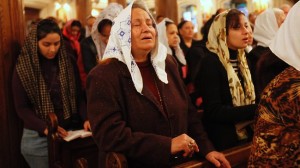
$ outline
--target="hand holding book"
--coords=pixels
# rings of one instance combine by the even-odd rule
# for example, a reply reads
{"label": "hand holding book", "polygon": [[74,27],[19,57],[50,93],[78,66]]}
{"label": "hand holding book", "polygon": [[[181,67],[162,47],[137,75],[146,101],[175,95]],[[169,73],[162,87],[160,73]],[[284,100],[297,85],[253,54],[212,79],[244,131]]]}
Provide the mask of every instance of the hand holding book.
{"label": "hand holding book", "polygon": [[92,132],[90,131],[86,131],[83,129],[79,130],[68,131],[68,135],[65,137],[63,139],[68,142],[77,138],[83,138],[87,137],[92,136]]}

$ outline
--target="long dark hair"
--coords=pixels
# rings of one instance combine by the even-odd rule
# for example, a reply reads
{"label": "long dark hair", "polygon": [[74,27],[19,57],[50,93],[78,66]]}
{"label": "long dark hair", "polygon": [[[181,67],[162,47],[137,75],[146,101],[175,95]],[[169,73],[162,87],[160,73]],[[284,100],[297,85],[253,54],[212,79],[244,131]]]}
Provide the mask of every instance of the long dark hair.
{"label": "long dark hair", "polygon": [[108,19],[104,19],[101,21],[100,22],[97,26],[97,29],[100,34],[103,34],[101,32],[103,31],[104,27],[108,25],[111,26],[112,26],[112,21]]}
{"label": "long dark hair", "polygon": [[50,33],[56,33],[60,35],[61,35],[61,31],[59,27],[56,22],[51,19],[44,19],[39,22],[38,21],[37,30],[37,39],[38,41],[44,38]]}
{"label": "long dark hair", "polygon": [[227,36],[230,28],[236,28],[240,26],[240,16],[245,14],[240,11],[236,9],[231,9],[228,13],[226,17],[226,34]]}

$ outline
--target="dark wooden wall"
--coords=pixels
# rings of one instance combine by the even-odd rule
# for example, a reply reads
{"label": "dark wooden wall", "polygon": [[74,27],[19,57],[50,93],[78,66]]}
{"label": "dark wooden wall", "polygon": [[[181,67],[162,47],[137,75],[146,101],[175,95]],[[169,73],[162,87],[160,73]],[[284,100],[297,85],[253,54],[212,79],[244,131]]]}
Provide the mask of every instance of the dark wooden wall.
{"label": "dark wooden wall", "polygon": [[155,0],[155,4],[156,16],[160,16],[159,15],[170,18],[172,20],[176,23],[174,24],[178,24],[178,9],[177,0]]}
{"label": "dark wooden wall", "polygon": [[20,140],[22,132],[22,124],[20,120],[17,116],[13,106],[11,84],[12,72],[15,61],[18,55],[20,50],[20,46],[24,39],[24,24],[23,7],[22,0],[0,0],[0,134],[1,132],[0,141],[0,167],[6,167],[13,168],[24,167],[25,164],[20,153]]}

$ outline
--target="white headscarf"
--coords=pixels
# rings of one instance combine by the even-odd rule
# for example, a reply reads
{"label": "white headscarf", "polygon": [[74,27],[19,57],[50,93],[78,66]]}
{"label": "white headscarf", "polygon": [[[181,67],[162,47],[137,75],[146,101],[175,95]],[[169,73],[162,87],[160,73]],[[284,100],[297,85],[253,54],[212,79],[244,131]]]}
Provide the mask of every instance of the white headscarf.
{"label": "white headscarf", "polygon": [[[168,40],[167,34],[166,31],[166,22],[169,22],[174,23],[173,21],[168,18],[164,18],[158,25],[157,23],[158,36],[159,42],[160,42],[167,47],[167,53],[171,55],[172,55],[172,51],[169,45]],[[176,48],[174,48],[175,50],[175,54],[177,58],[181,64],[186,65],[186,60],[182,50],[179,45],[180,41],[179,35],[178,38],[179,40]]]}
{"label": "white headscarf", "polygon": [[282,25],[278,31],[275,37],[269,46],[272,52],[277,56],[288,64],[292,66],[299,71],[300,71],[300,22],[300,2],[297,2],[291,9],[288,14],[287,17]]}
{"label": "white headscarf", "polygon": [[96,19],[95,23],[94,23],[91,31],[91,35],[97,50],[97,54],[100,61],[101,60],[105,50],[106,46],[106,44],[101,41],[99,37],[100,35],[97,28],[99,23],[104,19],[107,19],[113,21],[113,20],[123,9],[122,5],[121,5],[117,3],[110,3],[98,16]]}
{"label": "white headscarf", "polygon": [[[111,34],[104,54],[103,59],[110,58],[116,58],[120,61],[127,65],[133,81],[135,87],[138,92],[141,93],[143,88],[143,82],[142,78],[141,73],[131,53],[131,13],[133,4],[136,4],[143,8],[148,13],[152,20],[155,25],[155,21],[149,11],[145,4],[142,0],[137,0],[132,2],[114,19],[114,23],[111,30]],[[155,48],[151,52],[151,62],[159,79],[163,82],[167,84],[168,83],[167,76],[165,69],[165,61],[167,54],[167,48],[156,40]]]}
{"label": "white headscarf", "polygon": [[258,15],[255,21],[253,36],[256,41],[258,46],[268,47],[270,45],[271,41],[274,37],[279,28],[277,22],[277,20],[275,14],[275,10],[281,10],[277,8],[272,8],[274,9],[268,9],[266,10],[262,13]]}

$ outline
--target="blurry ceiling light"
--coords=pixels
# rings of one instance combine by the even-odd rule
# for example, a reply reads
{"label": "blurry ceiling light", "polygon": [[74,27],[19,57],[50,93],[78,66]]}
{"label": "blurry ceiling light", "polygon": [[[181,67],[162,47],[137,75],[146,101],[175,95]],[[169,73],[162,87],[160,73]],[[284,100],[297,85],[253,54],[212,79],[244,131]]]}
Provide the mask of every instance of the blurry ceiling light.
{"label": "blurry ceiling light", "polygon": [[57,2],[55,2],[55,10],[57,10],[61,8],[61,4]]}
{"label": "blurry ceiling light", "polygon": [[204,13],[210,14],[213,6],[213,4],[211,0],[200,0],[201,6],[203,10]]}
{"label": "blurry ceiling light", "polygon": [[69,4],[67,3],[66,2],[63,6],[64,10],[66,10],[68,13],[71,9],[71,8]]}
{"label": "blurry ceiling light", "polygon": [[92,16],[97,17],[99,15],[99,11],[95,9],[92,9],[91,14]]}

